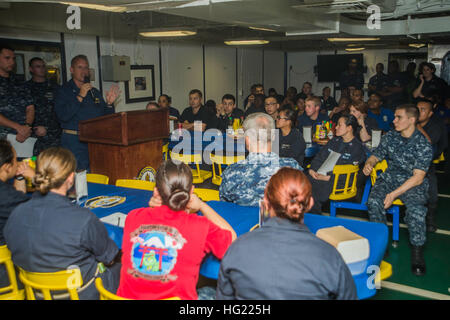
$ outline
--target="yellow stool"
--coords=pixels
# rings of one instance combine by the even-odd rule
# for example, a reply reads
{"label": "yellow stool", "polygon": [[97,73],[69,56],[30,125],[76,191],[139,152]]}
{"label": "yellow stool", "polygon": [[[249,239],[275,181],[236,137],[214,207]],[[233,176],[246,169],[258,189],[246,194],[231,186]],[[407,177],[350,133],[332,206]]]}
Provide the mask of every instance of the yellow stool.
{"label": "yellow stool", "polygon": [[439,158],[434,160],[433,161],[434,164],[439,164],[441,162],[445,161],[444,153],[443,152],[441,153]]}
{"label": "yellow stool", "polygon": [[[393,240],[392,244],[393,248],[398,246],[399,236],[400,214],[399,206],[404,205],[400,199],[395,199],[390,207],[385,211],[388,213],[393,215],[393,223],[392,240]],[[379,171],[384,172],[388,166],[386,160],[377,163],[373,169],[371,173],[371,180],[373,186],[376,181]]]}
{"label": "yellow stool", "polygon": [[[353,198],[357,192],[356,184],[357,178],[357,174],[359,170],[359,165],[335,165],[333,172],[335,176],[334,181],[332,192],[329,197],[330,200],[341,200]],[[337,186],[339,179],[340,175],[345,175],[345,184],[343,188],[338,188]]]}
{"label": "yellow stool", "polygon": [[185,154],[175,153],[171,151],[170,150],[170,155],[171,159],[180,161],[186,164],[195,164],[196,168],[195,169],[191,169],[192,171],[193,179],[193,183],[196,184],[203,183],[206,179],[211,178],[212,174],[211,172],[204,170],[200,170],[200,166],[199,166],[202,160],[202,155],[201,153],[191,154]]}
{"label": "yellow stool", "polygon": [[201,199],[206,202],[207,201],[220,201],[219,195],[219,191],[211,189],[201,188],[194,188],[194,193]]}
{"label": "yellow stool", "polygon": [[0,264],[4,264],[6,269],[9,280],[10,285],[5,287],[0,288],[0,300],[25,300],[25,294],[24,290],[19,290],[16,277],[15,270],[13,263],[11,259],[11,253],[5,244],[4,246],[0,246]]}
{"label": "yellow stool", "polygon": [[144,180],[124,179],[117,179],[115,185],[120,187],[124,187],[138,189],[153,191],[155,186],[155,182],[146,181]]}
{"label": "yellow stool", "polygon": [[[212,164],[213,175],[212,179],[212,183],[217,184],[215,185],[220,185],[222,181],[221,174],[222,176],[222,165],[229,165],[240,161],[245,159],[245,155],[235,156],[230,156],[222,155],[222,156],[210,153],[210,157]],[[216,164],[218,167],[218,175],[216,172],[215,168]]]}
{"label": "yellow stool", "polygon": [[86,173],[86,178],[87,182],[94,183],[104,184],[108,184],[109,182],[109,177],[105,175],[99,174],[88,173],[87,175]]}
{"label": "yellow stool", "polygon": [[377,284],[384,280],[388,278],[392,275],[392,266],[391,264],[384,261],[382,261],[380,265],[380,272],[376,275],[375,279],[375,283]]}
{"label": "yellow stool", "polygon": [[79,300],[78,291],[76,290],[82,286],[83,282],[80,269],[70,269],[56,272],[46,273],[29,272],[19,268],[19,277],[22,283],[24,284],[27,297],[27,300],[36,300],[34,290],[38,290],[42,292],[44,300],[51,300],[53,299],[51,291],[68,291],[68,294],[55,294],[54,297],[56,299],[60,298],[61,299],[68,297],[72,300]]}
{"label": "yellow stool", "polygon": [[99,276],[95,281],[95,285],[100,295],[100,300],[129,300],[129,299],[118,296],[117,295],[110,292],[104,288],[102,280]]}
{"label": "yellow stool", "polygon": [[[100,295],[100,300],[132,300],[130,299],[124,298],[112,293],[105,289],[103,285],[102,280],[99,276],[95,281],[95,285]],[[161,299],[162,300],[180,300],[180,298],[178,297],[169,297],[171,298]]]}

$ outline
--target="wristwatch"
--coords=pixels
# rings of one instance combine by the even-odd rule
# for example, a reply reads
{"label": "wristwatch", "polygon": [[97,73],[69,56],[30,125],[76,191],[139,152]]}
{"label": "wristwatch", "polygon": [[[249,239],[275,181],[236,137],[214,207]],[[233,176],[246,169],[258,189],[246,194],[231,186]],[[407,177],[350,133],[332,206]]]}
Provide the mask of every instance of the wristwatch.
{"label": "wristwatch", "polygon": [[21,175],[17,176],[14,178],[19,181],[25,180],[23,179],[25,178]]}

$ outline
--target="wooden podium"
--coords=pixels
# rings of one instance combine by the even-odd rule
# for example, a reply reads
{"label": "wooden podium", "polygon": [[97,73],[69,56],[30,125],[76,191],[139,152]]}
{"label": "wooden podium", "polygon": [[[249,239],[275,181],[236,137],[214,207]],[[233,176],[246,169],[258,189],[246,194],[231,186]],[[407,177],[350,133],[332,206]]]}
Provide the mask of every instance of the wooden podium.
{"label": "wooden podium", "polygon": [[88,142],[90,166],[91,172],[106,175],[110,178],[110,184],[115,184],[116,179],[131,179],[137,176],[140,170],[146,166],[152,166],[156,171],[162,160],[162,151],[163,139],[169,137],[169,130],[168,109],[153,111],[147,110],[122,112],[95,118],[79,122],[79,135],[80,141]]}

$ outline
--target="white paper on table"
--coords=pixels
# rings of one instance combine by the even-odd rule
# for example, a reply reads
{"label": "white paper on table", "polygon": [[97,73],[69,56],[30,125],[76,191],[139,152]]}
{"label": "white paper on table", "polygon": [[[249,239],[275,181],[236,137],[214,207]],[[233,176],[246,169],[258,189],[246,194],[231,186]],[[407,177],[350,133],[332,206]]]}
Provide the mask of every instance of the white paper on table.
{"label": "white paper on table", "polygon": [[18,142],[16,139],[16,135],[12,134],[7,134],[7,139],[11,144],[15,150],[18,158],[29,158],[33,156],[33,151],[34,145],[37,140],[37,138],[31,137],[27,138],[24,142]]}
{"label": "white paper on table", "polygon": [[371,143],[372,148],[376,148],[379,144],[381,139],[381,131],[379,130],[372,130],[372,145]]}
{"label": "white paper on table", "polygon": [[310,126],[306,126],[304,127],[303,128],[303,136],[306,144],[307,143],[311,143],[312,141],[311,137],[312,133],[312,127]]}
{"label": "white paper on table", "polygon": [[87,181],[86,170],[82,171],[75,174],[75,182],[76,196],[77,202],[82,198],[86,196],[88,196]]}
{"label": "white paper on table", "polygon": [[121,228],[124,228],[125,222],[127,215],[123,213],[119,212],[114,212],[116,213],[111,214],[100,219],[103,223],[106,223],[112,225],[117,226]]}
{"label": "white paper on table", "polygon": [[174,128],[174,120],[169,120],[169,132],[173,132]]}
{"label": "white paper on table", "polygon": [[332,150],[326,160],[322,163],[321,167],[317,170],[317,173],[324,175],[327,175],[327,173],[333,171],[334,167],[339,159],[341,155],[342,154],[333,151]]}

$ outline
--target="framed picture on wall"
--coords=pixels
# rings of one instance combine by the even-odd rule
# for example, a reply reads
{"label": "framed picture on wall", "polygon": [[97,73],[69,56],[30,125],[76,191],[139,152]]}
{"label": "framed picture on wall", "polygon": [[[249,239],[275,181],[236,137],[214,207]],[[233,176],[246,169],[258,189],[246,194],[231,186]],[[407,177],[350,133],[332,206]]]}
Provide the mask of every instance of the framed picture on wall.
{"label": "framed picture on wall", "polygon": [[155,99],[155,93],[154,70],[154,65],[130,65],[131,72],[131,76],[130,81],[125,81],[125,97],[126,103],[130,103],[150,101]]}

